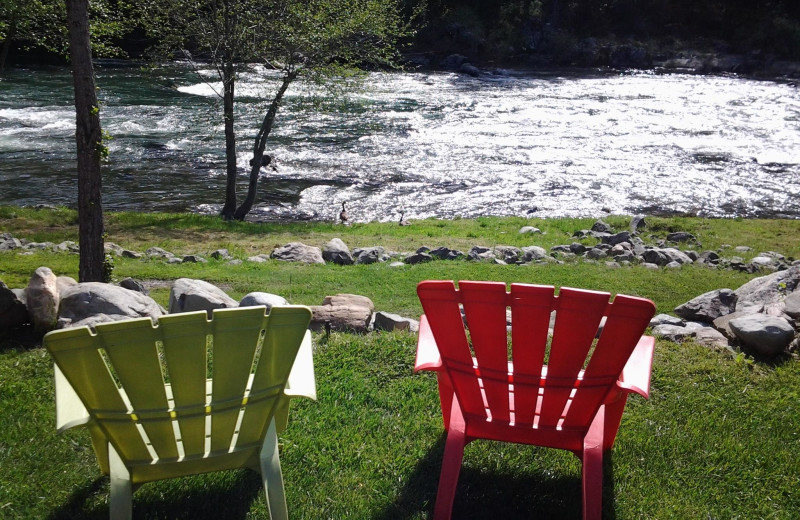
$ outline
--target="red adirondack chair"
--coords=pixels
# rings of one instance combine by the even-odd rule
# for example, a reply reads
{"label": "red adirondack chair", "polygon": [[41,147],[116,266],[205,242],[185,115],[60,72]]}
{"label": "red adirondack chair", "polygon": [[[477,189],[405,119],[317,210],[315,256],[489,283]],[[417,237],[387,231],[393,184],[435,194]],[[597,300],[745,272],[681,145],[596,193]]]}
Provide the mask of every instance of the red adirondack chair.
{"label": "red adirondack chair", "polygon": [[[417,290],[425,313],[421,320],[415,370],[436,370],[443,417],[447,437],[435,508],[434,519],[450,519],[465,445],[478,438],[521,443],[569,450],[582,459],[583,519],[600,519],[602,510],[602,453],[612,448],[628,394],[634,392],[648,398],[654,338],[642,335],[656,310],[652,301],[618,294],[611,303],[609,293],[561,288],[557,296],[553,287],[512,283],[510,293],[503,282],[459,282],[458,291],[452,281],[422,281]],[[548,341],[551,313],[555,310],[555,323],[550,346]],[[511,308],[510,349],[506,311]]]}

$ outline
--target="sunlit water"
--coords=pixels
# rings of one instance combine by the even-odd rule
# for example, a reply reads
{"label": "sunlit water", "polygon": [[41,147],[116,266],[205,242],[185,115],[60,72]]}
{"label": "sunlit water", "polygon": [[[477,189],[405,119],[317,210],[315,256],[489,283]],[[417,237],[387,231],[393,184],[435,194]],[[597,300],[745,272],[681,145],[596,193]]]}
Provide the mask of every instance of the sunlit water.
{"label": "sunlit water", "polygon": [[[708,216],[773,216],[800,218],[800,89],[787,83],[707,76],[638,74],[511,73],[477,79],[450,73],[372,73],[362,89],[326,98],[324,92],[299,86],[290,88],[266,151],[276,158],[277,172],[265,168],[252,218],[335,219],[344,200],[352,221],[396,220],[402,212],[409,218],[497,215],[544,216],[598,216],[607,212],[633,214],[687,213]],[[210,70],[199,76],[188,67],[176,65],[153,75],[132,67],[99,67],[103,128],[113,136],[103,180],[104,206],[109,209],[217,212],[222,204],[225,177],[221,110]],[[0,80],[0,204],[74,204],[77,198],[71,77],[65,68],[8,71]],[[239,79],[237,129],[239,137],[240,201],[244,196],[253,136],[266,108],[259,96],[272,93],[278,84],[270,73],[256,69]]]}

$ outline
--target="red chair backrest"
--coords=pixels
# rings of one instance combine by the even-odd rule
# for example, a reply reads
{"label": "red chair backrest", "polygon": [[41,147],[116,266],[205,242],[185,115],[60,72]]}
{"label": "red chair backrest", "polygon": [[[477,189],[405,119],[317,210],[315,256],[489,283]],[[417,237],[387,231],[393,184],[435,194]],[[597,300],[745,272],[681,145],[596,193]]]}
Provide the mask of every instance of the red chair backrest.
{"label": "red chair backrest", "polygon": [[[544,429],[587,429],[602,402],[614,386],[624,366],[655,311],[654,303],[645,299],[619,295],[610,303],[610,293],[562,288],[556,296],[554,287],[512,283],[510,293],[503,282],[459,282],[458,291],[452,281],[426,281],[419,284],[418,293],[445,367],[466,418],[476,418]],[[548,341],[551,311],[557,311],[552,340]],[[511,307],[511,340],[509,345],[505,311]],[[599,339],[594,341],[604,315],[606,319]]]}

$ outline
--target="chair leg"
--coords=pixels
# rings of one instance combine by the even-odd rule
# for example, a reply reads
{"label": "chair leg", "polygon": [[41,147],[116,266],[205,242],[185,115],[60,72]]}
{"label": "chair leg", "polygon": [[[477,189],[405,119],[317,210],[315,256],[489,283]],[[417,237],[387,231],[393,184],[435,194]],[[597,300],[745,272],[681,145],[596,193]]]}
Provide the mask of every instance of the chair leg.
{"label": "chair leg", "polygon": [[278,444],[275,420],[272,419],[269,426],[262,448],[260,456],[260,466],[263,484],[270,516],[271,520],[288,520],[288,514],[278,450]]}
{"label": "chair leg", "polygon": [[583,520],[600,520],[602,513],[603,454],[603,444],[605,420],[605,406],[601,406],[584,440],[582,463],[583,518]]}
{"label": "chair leg", "polygon": [[434,512],[434,520],[449,520],[452,515],[452,509],[454,500],[465,447],[467,443],[464,420],[457,399],[453,399],[451,405],[449,426],[448,430]]}
{"label": "chair leg", "polygon": [[133,489],[130,474],[114,447],[109,442],[108,450],[110,477],[110,502],[109,507],[111,520],[132,520],[132,497]]}

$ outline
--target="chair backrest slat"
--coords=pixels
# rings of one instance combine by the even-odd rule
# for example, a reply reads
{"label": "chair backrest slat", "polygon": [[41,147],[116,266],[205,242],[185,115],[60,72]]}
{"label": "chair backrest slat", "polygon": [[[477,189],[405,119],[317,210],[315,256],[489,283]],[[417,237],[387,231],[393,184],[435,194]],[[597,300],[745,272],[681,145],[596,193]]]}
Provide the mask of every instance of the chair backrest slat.
{"label": "chair backrest slat", "polygon": [[185,456],[197,456],[205,453],[205,418],[204,407],[208,399],[206,379],[208,370],[207,350],[205,344],[208,331],[207,312],[197,312],[174,314],[160,318],[158,329],[163,347],[175,409]]}
{"label": "chair backrest slat", "polygon": [[459,288],[471,339],[486,400],[493,419],[505,421],[509,420],[508,334],[506,323],[506,285],[501,282],[465,282],[459,283]]}
{"label": "chair backrest slat", "polygon": [[610,305],[602,332],[583,377],[583,381],[588,382],[587,388],[579,387],[564,422],[564,427],[572,427],[587,424],[595,414],[605,396],[604,392],[598,391],[596,385],[605,381],[615,381],[624,367],[639,339],[644,332],[655,310],[652,301],[623,295],[618,295]]}
{"label": "chair backrest slat", "polygon": [[544,427],[557,427],[578,375],[584,364],[609,301],[609,293],[562,288],[559,292],[556,311],[556,317],[550,354],[547,366],[547,376],[539,423]]}
{"label": "chair backrest slat", "polygon": [[213,324],[213,366],[212,403],[215,408],[212,412],[211,435],[211,451],[214,452],[230,448],[236,425],[238,421],[245,392],[258,348],[261,342],[263,332],[267,326],[267,319],[262,308],[250,308],[248,309],[237,309],[235,313],[229,312],[215,312]]}
{"label": "chair backrest slat", "polygon": [[[303,339],[310,316],[290,307],[274,307],[269,316],[269,325],[262,341],[262,345],[252,382],[251,395],[259,399],[281,391],[286,386],[289,374],[297,356],[298,351]],[[273,407],[277,404],[277,399],[270,399],[248,406],[242,418],[237,444],[242,445],[259,442],[262,437],[261,433],[267,426],[267,418],[271,416]],[[293,345],[294,349],[288,349],[286,345]]]}
{"label": "chair backrest slat", "polygon": [[554,288],[550,286],[542,286],[522,284],[511,284],[512,334],[512,353],[514,373],[514,395],[515,423],[529,426],[533,424],[539,392],[539,383],[548,339],[550,316],[555,301]]}
{"label": "chair backrest slat", "polygon": [[473,362],[459,306],[460,301],[453,281],[429,281],[418,285],[418,292],[425,314],[429,321],[438,348],[443,361],[448,369],[448,374],[465,414],[480,416],[485,414],[482,396],[473,367]]}

